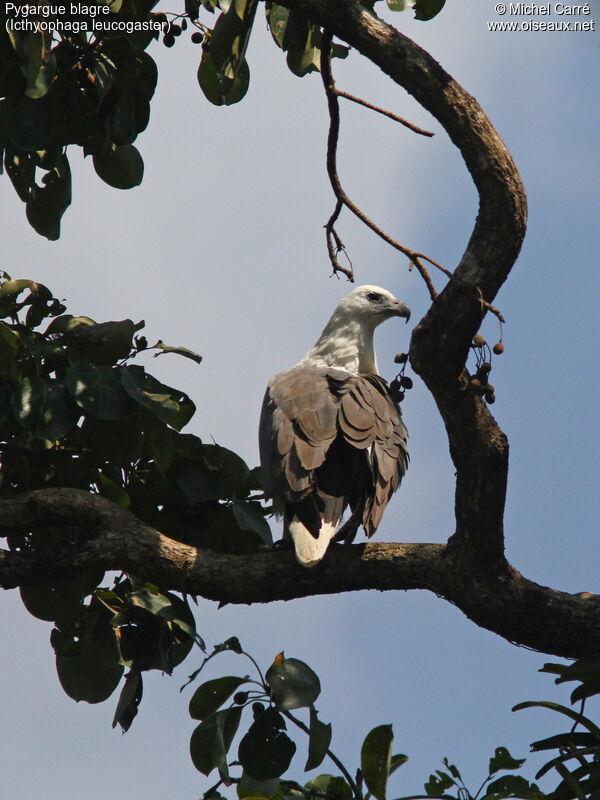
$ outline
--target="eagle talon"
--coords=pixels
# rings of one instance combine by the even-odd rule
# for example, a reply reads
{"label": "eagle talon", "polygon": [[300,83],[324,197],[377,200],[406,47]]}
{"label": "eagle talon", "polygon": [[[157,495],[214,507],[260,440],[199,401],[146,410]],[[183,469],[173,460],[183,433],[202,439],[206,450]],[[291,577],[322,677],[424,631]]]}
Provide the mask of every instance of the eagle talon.
{"label": "eagle talon", "polygon": [[279,550],[288,550],[292,548],[293,544],[292,540],[287,538],[283,538],[274,542],[271,549],[274,551]]}

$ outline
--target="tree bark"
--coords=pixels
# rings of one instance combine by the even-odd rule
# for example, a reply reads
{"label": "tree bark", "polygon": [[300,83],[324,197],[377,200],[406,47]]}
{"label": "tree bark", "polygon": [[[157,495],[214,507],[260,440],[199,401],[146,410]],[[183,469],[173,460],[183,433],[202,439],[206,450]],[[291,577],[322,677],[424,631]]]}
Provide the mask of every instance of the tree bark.
{"label": "tree bark", "polygon": [[564,657],[577,657],[600,651],[600,596],[564,593],[532,583],[508,565],[504,571],[480,572],[465,565],[446,545],[382,543],[333,547],[319,566],[309,570],[296,564],[292,551],[267,551],[250,555],[226,555],[207,550],[199,550],[169,538],[145,524],[128,511],[102,497],[73,489],[49,489],[23,493],[0,502],[0,529],[3,534],[26,530],[38,530],[59,525],[75,526],[80,534],[61,547],[54,545],[32,551],[0,551],[0,584],[4,589],[70,578],[87,569],[124,570],[167,588],[226,603],[249,604],[368,589],[387,590],[426,589],[458,606],[470,620],[516,643]]}

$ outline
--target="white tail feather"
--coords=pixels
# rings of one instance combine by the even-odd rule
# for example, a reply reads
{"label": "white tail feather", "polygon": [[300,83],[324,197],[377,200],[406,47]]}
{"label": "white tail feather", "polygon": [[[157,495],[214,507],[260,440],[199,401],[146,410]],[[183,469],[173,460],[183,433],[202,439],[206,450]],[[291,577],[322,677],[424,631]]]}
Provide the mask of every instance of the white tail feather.
{"label": "white tail feather", "polygon": [[334,537],[343,512],[343,498],[335,497],[319,492],[325,503],[325,509],[321,515],[321,526],[318,538],[315,538],[299,519],[294,516],[290,522],[288,529],[294,543],[296,557],[301,566],[311,567],[319,563],[325,554],[330,542]]}

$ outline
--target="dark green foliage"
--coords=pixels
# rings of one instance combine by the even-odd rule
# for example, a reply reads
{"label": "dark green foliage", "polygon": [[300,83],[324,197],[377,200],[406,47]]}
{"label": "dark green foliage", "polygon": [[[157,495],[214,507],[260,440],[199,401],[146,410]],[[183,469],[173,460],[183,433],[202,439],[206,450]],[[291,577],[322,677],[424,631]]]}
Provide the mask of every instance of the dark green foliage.
{"label": "dark green foliage", "polygon": [[[204,445],[198,437],[180,432],[194,414],[195,406],[186,394],[162,383],[130,360],[149,350],[146,339],[136,335],[145,323],[126,320],[97,323],[85,316],[73,317],[45,286],[29,280],[12,280],[2,273],[0,295],[0,497],[32,489],[67,487],[105,495],[174,539],[225,552],[248,553],[272,543],[261,505],[252,496],[261,487],[257,469],[252,470],[233,452],[216,444]],[[142,697],[142,673],[153,668],[169,674],[187,656],[195,641],[201,645],[187,601],[154,585],[123,575],[109,588],[103,586],[103,573],[85,573],[70,580],[23,587],[20,595],[31,614],[54,623],[52,638],[59,677],[65,691],[76,700],[102,702],[116,689],[126,667],[129,671],[115,714],[115,721],[125,729],[130,726]],[[25,528],[7,539],[10,549],[42,549],[51,556],[91,535],[88,530],[66,525],[45,530],[43,536]],[[158,342],[157,353],[179,353],[199,363],[201,357],[192,351]],[[232,638],[229,647],[235,651],[240,645]]]}
{"label": "dark green foliage", "polygon": [[415,14],[415,18],[422,21],[427,21],[433,18],[441,11],[445,4],[446,0],[416,0],[413,7]]}
{"label": "dark green foliage", "polygon": [[265,676],[271,699],[280,710],[286,711],[304,707],[310,707],[318,697],[321,690],[319,678],[309,666],[300,660],[292,658],[286,659],[281,652],[277,657]]}
{"label": "dark green foliage", "polygon": [[385,800],[387,783],[391,767],[393,734],[391,725],[382,725],[371,730],[365,739],[361,751],[361,768],[364,780],[369,790],[377,800]]}
{"label": "dark green foliage", "polygon": [[576,710],[551,701],[531,701],[520,703],[514,707],[514,711],[532,708],[546,708],[567,717],[567,731],[531,743],[531,752],[536,753],[556,751],[537,772],[534,779],[557,777],[559,781],[555,788],[547,793],[521,775],[516,774],[497,775],[501,772],[514,772],[523,766],[525,759],[515,759],[505,747],[497,747],[489,762],[488,775],[474,794],[466,787],[458,769],[446,759],[442,760],[445,770],[435,770],[425,785],[427,796],[449,800],[502,800],[506,798],[520,798],[524,800],[596,800],[600,795],[600,727],[582,713],[585,700],[600,693],[600,656],[592,655],[570,664],[546,664],[540,671],[556,675],[556,684],[577,680],[578,686],[571,692],[572,703],[581,702],[580,710]]}
{"label": "dark green foliage", "polygon": [[[231,676],[225,676],[207,682],[201,685],[195,692],[189,704],[189,710],[190,716],[194,719],[203,720],[212,713],[220,708],[223,703],[231,697],[239,686],[247,682],[248,678],[243,678]],[[242,704],[246,701],[242,700]]]}
{"label": "dark green foliage", "polygon": [[[88,32],[68,32],[58,40],[46,32],[23,32],[6,29],[7,13],[4,5],[0,11],[0,153],[7,173],[26,208],[27,218],[36,231],[52,240],[59,238],[61,218],[71,201],[71,176],[67,153],[68,146],[82,147],[85,155],[92,155],[97,174],[113,187],[130,188],[142,182],[143,160],[132,143],[148,124],[151,100],[157,81],[157,66],[145,50],[159,31],[91,31],[91,21],[78,17],[78,23],[87,24]],[[111,4],[110,21],[153,22],[152,3]],[[65,24],[67,20],[49,20]]]}
{"label": "dark green foliage", "polygon": [[321,764],[325,757],[330,746],[332,735],[332,727],[330,723],[325,724],[318,719],[317,713],[312,704],[310,710],[309,749],[307,761],[305,765],[305,772],[317,767]]}
{"label": "dark green foliage", "polygon": [[[154,13],[155,0],[116,0],[107,4],[111,13],[99,16],[113,27],[97,30],[92,27],[92,18],[76,17],[80,30],[64,30],[64,24],[74,24],[68,13],[62,18],[44,18],[45,24],[63,25],[60,38],[46,31],[12,31],[4,3],[0,8],[0,174],[4,168],[25,208],[28,221],[37,232],[51,240],[59,239],[62,217],[71,202],[71,175],[68,158],[68,147],[81,147],[85,156],[92,156],[95,173],[112,188],[129,189],[142,183],[145,162],[133,142],[149,123],[151,102],[159,74],[154,60],[146,51],[151,42],[161,39],[166,48],[171,48],[189,27],[191,41],[202,46],[197,78],[205,97],[216,106],[229,106],[242,100],[249,89],[250,73],[246,53],[260,0],[184,0],[180,13]],[[276,43],[286,52],[288,66],[298,77],[319,69],[321,29],[301,13],[266,1],[267,20]],[[334,57],[347,57],[348,47],[335,43],[331,51]],[[202,12],[208,15],[219,11],[212,28],[198,18]],[[150,26],[148,30],[134,30],[133,24]],[[441,0],[418,0],[425,4]]]}

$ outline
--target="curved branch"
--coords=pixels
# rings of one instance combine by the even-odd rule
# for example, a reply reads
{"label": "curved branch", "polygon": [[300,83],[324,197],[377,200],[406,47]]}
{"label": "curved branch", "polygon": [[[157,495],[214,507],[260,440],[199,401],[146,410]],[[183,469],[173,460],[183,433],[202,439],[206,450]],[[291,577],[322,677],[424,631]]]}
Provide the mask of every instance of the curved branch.
{"label": "curved branch", "polygon": [[227,603],[257,603],[368,589],[387,590],[426,589],[456,605],[469,619],[513,642],[564,657],[577,657],[600,651],[600,596],[585,594],[569,594],[537,585],[509,567],[497,573],[474,571],[455,558],[450,548],[440,544],[369,543],[365,545],[336,545],[319,566],[310,570],[298,566],[290,551],[272,551],[248,555],[227,555],[194,548],[169,538],[141,522],[134,515],[106,499],[74,489],[49,489],[23,493],[0,502],[0,530],[4,533],[26,529],[42,531],[50,525],[75,524],[82,532],[80,540],[35,551],[0,551],[0,586],[7,588],[67,578],[91,568],[122,569],[172,589]]}

